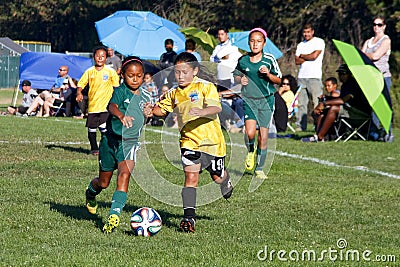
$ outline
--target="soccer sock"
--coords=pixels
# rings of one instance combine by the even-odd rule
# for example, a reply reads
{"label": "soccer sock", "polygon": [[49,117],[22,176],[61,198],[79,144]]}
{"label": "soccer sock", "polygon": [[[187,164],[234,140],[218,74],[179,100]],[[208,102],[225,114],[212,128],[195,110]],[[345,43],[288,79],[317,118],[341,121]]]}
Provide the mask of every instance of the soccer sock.
{"label": "soccer sock", "polygon": [[86,198],[89,200],[94,200],[97,195],[101,193],[102,189],[98,190],[96,190],[93,186],[93,181],[91,181],[88,186],[87,190],[86,191]]}
{"label": "soccer sock", "polygon": [[184,215],[185,218],[195,218],[196,200],[196,188],[192,187],[184,187],[181,194],[183,203]]}
{"label": "soccer sock", "polygon": [[247,148],[248,146],[248,151],[250,152],[254,152],[255,145],[254,147],[255,142],[255,138],[251,139],[248,139]]}
{"label": "soccer sock", "polygon": [[98,146],[96,138],[96,129],[93,130],[95,131],[90,131],[93,129],[89,128],[88,131],[88,137],[90,144],[91,150],[94,151],[92,150],[97,150],[99,149]]}
{"label": "soccer sock", "polygon": [[265,149],[263,150],[258,148],[257,151],[257,162],[258,162],[256,170],[258,170],[256,171],[262,170],[263,166],[264,167],[267,156],[267,149]]}
{"label": "soccer sock", "polygon": [[115,191],[112,198],[112,202],[110,210],[109,215],[115,214],[119,216],[120,216],[121,212],[125,205],[127,200],[127,193],[123,191]]}

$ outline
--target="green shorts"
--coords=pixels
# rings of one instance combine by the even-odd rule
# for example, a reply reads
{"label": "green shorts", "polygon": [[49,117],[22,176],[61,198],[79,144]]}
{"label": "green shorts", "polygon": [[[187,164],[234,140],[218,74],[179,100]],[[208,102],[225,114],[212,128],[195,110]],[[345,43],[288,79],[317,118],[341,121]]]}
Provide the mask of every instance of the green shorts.
{"label": "green shorts", "polygon": [[256,120],[259,127],[269,128],[273,114],[275,106],[275,99],[273,94],[269,96],[264,98],[243,98],[244,117],[245,121],[248,120]]}
{"label": "green shorts", "polygon": [[122,139],[117,136],[108,133],[103,135],[100,141],[99,152],[99,163],[101,171],[113,171],[117,169],[119,163],[125,160],[131,160],[136,161],[136,154],[139,148],[139,144],[135,143],[131,143],[127,141],[122,141]]}

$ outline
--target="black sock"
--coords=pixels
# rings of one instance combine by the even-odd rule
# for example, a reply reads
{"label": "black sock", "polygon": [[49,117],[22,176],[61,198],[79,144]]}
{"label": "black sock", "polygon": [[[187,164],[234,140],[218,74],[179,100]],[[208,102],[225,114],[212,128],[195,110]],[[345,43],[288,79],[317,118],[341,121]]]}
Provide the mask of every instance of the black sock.
{"label": "black sock", "polygon": [[91,151],[95,150],[99,150],[96,137],[96,132],[88,132],[88,138],[90,143],[91,149]]}
{"label": "black sock", "polygon": [[184,187],[181,194],[183,203],[184,215],[185,218],[195,218],[196,202],[196,188],[192,187]]}

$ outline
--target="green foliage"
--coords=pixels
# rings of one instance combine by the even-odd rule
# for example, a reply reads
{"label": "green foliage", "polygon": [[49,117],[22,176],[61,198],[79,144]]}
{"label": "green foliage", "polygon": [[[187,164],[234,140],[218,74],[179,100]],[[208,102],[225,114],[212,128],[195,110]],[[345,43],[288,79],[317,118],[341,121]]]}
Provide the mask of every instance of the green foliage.
{"label": "green foliage", "polygon": [[[230,202],[221,199],[210,204],[198,208],[197,232],[193,234],[185,234],[177,231],[182,214],[182,207],[173,207],[158,201],[148,195],[132,180],[130,186],[128,202],[122,214],[122,224],[112,235],[104,235],[100,230],[106,219],[115,185],[115,176],[110,186],[98,196],[99,206],[99,216],[90,216],[84,208],[84,191],[89,182],[98,172],[97,159],[90,155],[84,123],[77,120],[62,118],[38,118],[0,117],[0,175],[2,185],[0,189],[0,229],[1,263],[5,266],[236,266],[331,266],[336,264],[350,266],[378,266],[376,262],[338,260],[334,263],[326,257],[324,261],[279,261],[275,253],[274,261],[267,260],[261,261],[256,256],[268,246],[268,251],[275,250],[297,251],[312,250],[321,252],[330,248],[337,249],[336,241],[343,237],[348,243],[347,250],[373,251],[373,255],[399,255],[399,236],[394,233],[400,232],[399,219],[400,198],[399,180],[372,171],[389,172],[399,178],[400,172],[397,164],[400,154],[398,140],[393,143],[350,141],[346,143],[321,143],[311,144],[292,139],[279,139],[276,150],[282,154],[276,156],[267,180],[253,193],[247,192],[251,176],[244,176],[236,186]],[[163,220],[163,229],[153,238],[140,238],[132,235],[129,228],[129,217],[135,209],[143,206],[151,206],[159,212]],[[183,172],[161,160],[151,162],[166,175],[171,175],[179,185],[183,180]],[[149,150],[155,160],[161,153],[153,143]],[[154,128],[150,127],[146,134],[150,140],[156,140]],[[318,164],[310,159],[326,160],[337,165]],[[395,262],[389,261],[381,265],[396,266]],[[142,173],[143,169],[136,169],[134,173]],[[396,129],[395,136],[400,136],[400,131]]]}
{"label": "green foliage", "polygon": [[214,1],[210,0],[201,1],[189,0],[128,1],[67,0],[61,1],[50,0],[30,1],[4,1],[0,3],[0,31],[5,36],[18,40],[27,40],[51,42],[55,51],[89,51],[98,41],[93,23],[119,10],[142,10],[151,11],[175,22],[182,27],[194,26],[205,30],[211,26],[210,32],[215,33],[217,26],[223,26],[243,30],[248,30],[257,26],[264,27],[273,41],[284,51],[294,47],[301,38],[301,27],[306,21],[314,24],[317,34],[328,41],[334,38],[360,46],[364,40],[372,34],[370,24],[372,17],[379,14],[388,18],[388,34],[392,37],[394,50],[398,47],[400,27],[398,22],[400,5],[399,1],[379,1],[375,0],[361,1],[335,1],[331,0],[307,1],[282,1],[274,0],[268,1],[252,0],[248,1],[238,0],[233,1],[223,0]]}

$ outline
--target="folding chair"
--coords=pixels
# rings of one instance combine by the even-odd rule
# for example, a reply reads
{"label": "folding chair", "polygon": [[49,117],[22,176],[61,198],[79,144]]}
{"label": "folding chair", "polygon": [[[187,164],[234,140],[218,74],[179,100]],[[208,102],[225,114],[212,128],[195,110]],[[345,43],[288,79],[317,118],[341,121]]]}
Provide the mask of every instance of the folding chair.
{"label": "folding chair", "polygon": [[352,115],[348,117],[339,116],[334,126],[337,138],[336,137],[335,143],[345,138],[344,143],[354,137],[360,139],[364,141],[368,140],[369,132],[372,120],[372,114],[369,115],[358,110],[354,111],[356,109],[353,109],[353,112],[348,112]]}
{"label": "folding chair", "polygon": [[65,102],[60,99],[56,99],[51,107],[50,107],[53,112],[52,116],[57,117],[61,111],[64,112],[65,112],[64,103]]}
{"label": "folding chair", "polygon": [[294,128],[291,126],[290,122],[291,118],[295,115],[298,109],[298,102],[299,94],[302,88],[302,85],[299,85],[297,90],[294,96],[294,98],[288,110],[288,118],[287,127],[292,131],[295,133],[296,132]]}

